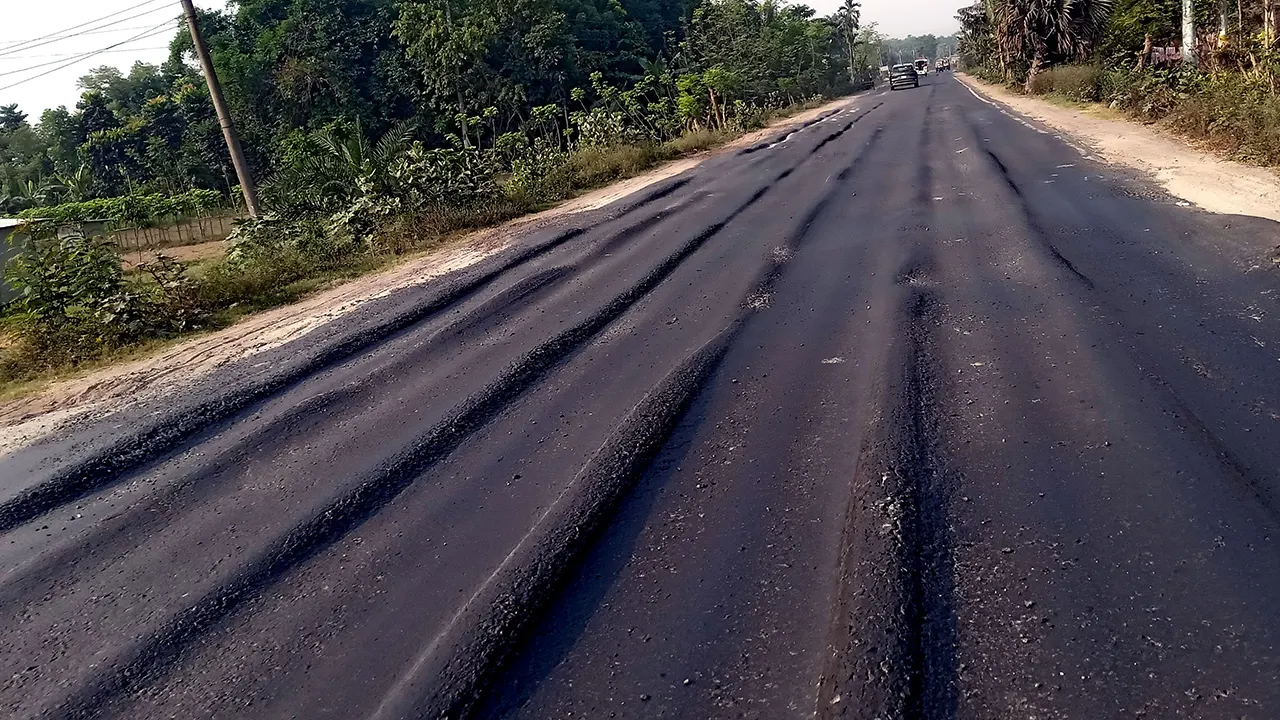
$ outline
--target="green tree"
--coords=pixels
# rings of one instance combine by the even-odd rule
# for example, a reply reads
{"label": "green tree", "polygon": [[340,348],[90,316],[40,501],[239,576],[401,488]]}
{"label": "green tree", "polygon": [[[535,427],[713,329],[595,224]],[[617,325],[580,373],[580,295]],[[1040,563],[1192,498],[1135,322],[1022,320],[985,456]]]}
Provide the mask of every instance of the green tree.
{"label": "green tree", "polygon": [[45,151],[56,172],[65,173],[79,167],[81,163],[78,153],[78,149],[86,139],[81,126],[81,119],[71,113],[65,106],[44,110],[36,130],[45,147]]}
{"label": "green tree", "polygon": [[40,137],[28,122],[26,114],[20,111],[16,105],[0,106],[0,188],[0,211],[7,213],[33,206],[43,201],[47,194],[47,184],[43,179],[50,168]]}
{"label": "green tree", "polygon": [[139,113],[148,100],[167,93],[170,82],[164,75],[159,66],[137,61],[132,67],[128,75],[124,75],[113,66],[103,66],[90,71],[79,79],[78,85],[83,91],[100,93],[114,112],[125,115]]}
{"label": "green tree", "polygon": [[848,59],[850,80],[854,81],[858,74],[856,66],[856,51],[859,41],[858,34],[861,16],[861,4],[853,0],[844,0],[835,16],[835,22],[845,46]]}

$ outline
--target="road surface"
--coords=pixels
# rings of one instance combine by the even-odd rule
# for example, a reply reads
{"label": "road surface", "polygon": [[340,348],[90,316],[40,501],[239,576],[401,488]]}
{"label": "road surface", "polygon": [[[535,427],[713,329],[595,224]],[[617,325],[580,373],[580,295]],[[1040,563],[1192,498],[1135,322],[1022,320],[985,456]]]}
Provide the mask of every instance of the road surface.
{"label": "road surface", "polygon": [[1280,718],[1280,300],[1273,223],[1189,209],[979,97],[945,74],[915,90],[858,96],[802,129],[729,154],[612,206],[530,234],[512,250],[439,283],[398,292],[292,344],[251,358],[170,402],[88,422],[0,461],[0,715],[16,718],[926,718]]}

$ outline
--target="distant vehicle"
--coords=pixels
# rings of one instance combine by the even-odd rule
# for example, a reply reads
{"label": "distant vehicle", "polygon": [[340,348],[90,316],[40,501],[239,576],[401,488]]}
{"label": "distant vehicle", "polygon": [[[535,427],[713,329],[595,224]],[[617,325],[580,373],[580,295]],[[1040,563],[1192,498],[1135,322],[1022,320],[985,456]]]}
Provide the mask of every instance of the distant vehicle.
{"label": "distant vehicle", "polygon": [[936,71],[940,73],[950,69],[951,64],[949,59],[938,59],[936,62]]}
{"label": "distant vehicle", "polygon": [[923,75],[928,76],[930,65],[929,59],[921,58],[915,61],[915,69],[918,75]]}
{"label": "distant vehicle", "polygon": [[893,92],[904,87],[919,87],[919,76],[916,66],[909,64],[900,64],[892,67],[890,71],[890,87]]}

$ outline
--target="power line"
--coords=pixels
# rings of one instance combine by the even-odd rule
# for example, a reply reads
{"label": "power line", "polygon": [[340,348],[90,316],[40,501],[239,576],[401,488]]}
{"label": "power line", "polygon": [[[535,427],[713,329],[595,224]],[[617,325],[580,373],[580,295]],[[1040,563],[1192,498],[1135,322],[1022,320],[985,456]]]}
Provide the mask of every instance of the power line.
{"label": "power line", "polygon": [[[82,52],[74,52],[70,53],[61,53],[29,55],[16,56],[2,59],[0,62],[5,62],[21,60],[40,60],[54,58],[66,58],[77,57],[83,54]],[[134,48],[124,48],[104,51],[104,54],[108,54],[129,52],[162,50],[169,49],[169,45],[163,46],[153,46]],[[141,27],[130,28],[131,31],[141,29]]]}
{"label": "power line", "polygon": [[[19,69],[0,72],[0,77],[22,74],[38,69],[44,68],[64,62],[67,56],[63,56],[64,59],[56,59]],[[154,28],[135,39],[146,39],[175,30],[176,27],[165,26],[158,30]],[[99,55],[113,50],[110,48],[69,55],[78,61],[86,57]],[[130,48],[129,51],[137,51],[137,48]],[[122,41],[126,43],[131,41]]]}
{"label": "power line", "polygon": [[66,28],[41,36],[0,46],[0,51],[6,51],[15,47],[57,36],[61,36],[84,27],[96,24],[104,20],[110,19],[139,8],[161,0],[144,0],[137,4],[80,24]]}
{"label": "power line", "polygon": [[[8,49],[0,51],[0,60],[16,52],[21,52],[45,46],[73,38],[80,37],[82,33],[73,33],[50,38],[44,41],[26,44],[21,46],[12,46]],[[145,11],[116,20],[94,28],[95,33],[108,27],[166,10],[167,8],[163,5]],[[123,30],[117,30],[114,32],[123,32]]]}
{"label": "power line", "polygon": [[[100,18],[50,34],[8,45],[0,49],[0,57],[23,51],[40,47],[82,35],[99,32],[116,25],[164,10],[170,0],[146,0],[139,4]],[[159,1],[162,5],[106,23],[104,21],[147,5],[154,5]],[[79,32],[73,31],[86,27],[91,29]]]}
{"label": "power line", "polygon": [[6,86],[0,87],[0,91],[4,91],[46,76],[126,44],[176,29],[172,26],[176,19],[174,18],[154,27],[145,32],[114,44],[82,55],[65,62],[51,69],[33,76],[19,80]]}
{"label": "power line", "polygon": [[[103,29],[91,29],[78,32],[68,37],[80,37],[92,35],[110,34],[142,30],[147,26],[140,25],[134,25],[123,27],[112,27],[112,24],[101,26]],[[0,49],[1,52],[9,53],[9,46]],[[35,41],[34,39],[15,44],[24,44]],[[156,8],[157,11],[164,7]]]}

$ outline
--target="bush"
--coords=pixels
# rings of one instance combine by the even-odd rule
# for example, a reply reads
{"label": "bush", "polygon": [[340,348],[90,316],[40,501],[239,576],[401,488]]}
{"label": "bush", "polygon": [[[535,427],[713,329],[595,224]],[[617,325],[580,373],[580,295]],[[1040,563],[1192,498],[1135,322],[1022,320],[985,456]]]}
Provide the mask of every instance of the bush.
{"label": "bush", "polygon": [[1041,72],[1034,76],[1029,78],[1026,87],[1029,94],[1036,95],[1046,95],[1052,93],[1054,89],[1054,74],[1051,68]]}
{"label": "bush", "polygon": [[107,220],[121,226],[140,226],[172,219],[189,217],[224,207],[230,203],[217,192],[203,189],[193,189],[177,195],[152,194],[148,195],[134,194],[33,208],[20,212],[18,216],[25,219],[54,221],[62,223],[72,223],[99,220]]}
{"label": "bush", "polygon": [[1243,161],[1267,165],[1280,165],[1280,98],[1272,93],[1264,79],[1236,73],[1206,76],[1168,110],[1167,122],[1176,130],[1191,137],[1204,139],[1217,149]]}
{"label": "bush", "polygon": [[704,129],[689,132],[663,144],[663,153],[672,156],[681,156],[710,149],[725,141],[728,136],[726,133]]}
{"label": "bush", "polygon": [[1116,69],[1105,73],[1100,84],[1099,98],[1113,106],[1147,122],[1163,122],[1176,131],[1194,139],[1205,141],[1219,151],[1243,161],[1266,165],[1280,165],[1280,98],[1273,94],[1264,78],[1236,72],[1206,73],[1175,67],[1168,70],[1149,70]]}
{"label": "bush", "polygon": [[640,173],[654,164],[659,158],[655,147],[648,144],[638,145],[617,145],[609,147],[591,146],[581,147],[568,154],[566,160],[557,171],[564,178],[551,180],[556,184],[570,188],[575,191],[598,187],[618,179]]}
{"label": "bush", "polygon": [[506,188],[509,197],[533,205],[554,201],[568,196],[574,190],[568,183],[569,176],[562,168],[568,161],[568,153],[547,138],[540,138],[523,155],[512,161],[512,171],[507,183]]}
{"label": "bush", "polygon": [[1085,65],[1065,65],[1049,68],[1039,73],[1031,80],[1029,90],[1032,95],[1046,95],[1052,93],[1071,100],[1087,102],[1099,101],[1102,97],[1103,79],[1104,74],[1101,66],[1094,64]]}
{"label": "bush", "polygon": [[254,264],[260,263],[287,251],[315,257],[326,257],[333,258],[340,254],[333,244],[322,223],[313,219],[285,219],[269,214],[256,218],[251,218],[240,221],[228,238],[229,245],[226,260],[229,265],[242,269]]}
{"label": "bush", "polygon": [[1091,102],[1101,100],[1103,70],[1101,65],[1090,64],[1086,65],[1068,65],[1054,68],[1054,91],[1070,99],[1085,102]]}
{"label": "bush", "polygon": [[200,326],[207,316],[194,285],[181,265],[165,257],[142,267],[142,274],[125,276],[117,246],[104,238],[71,233],[60,236],[50,227],[28,227],[30,238],[26,251],[12,261],[5,277],[19,294],[7,309],[7,322],[16,339],[3,362],[6,374],[30,375],[50,366],[74,364],[143,338],[169,336]]}
{"label": "bush", "polygon": [[1169,71],[1115,69],[1107,72],[1102,83],[1101,99],[1113,107],[1127,112],[1145,121],[1157,121],[1167,116],[1180,100],[1179,93],[1175,90],[1176,80]]}
{"label": "bush", "polygon": [[973,67],[969,72],[979,79],[993,84],[1002,85],[1006,83],[1006,77],[999,67],[989,64],[982,64]]}

